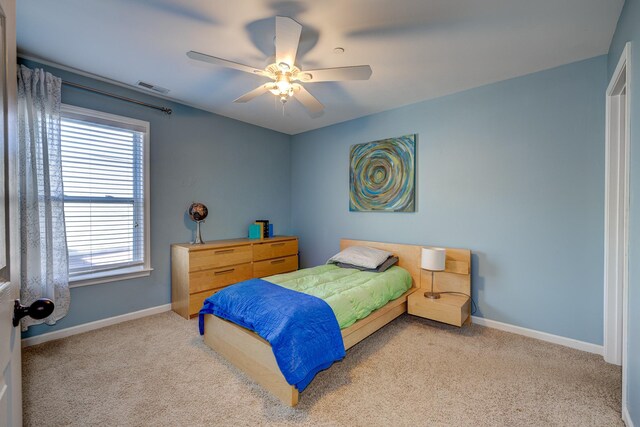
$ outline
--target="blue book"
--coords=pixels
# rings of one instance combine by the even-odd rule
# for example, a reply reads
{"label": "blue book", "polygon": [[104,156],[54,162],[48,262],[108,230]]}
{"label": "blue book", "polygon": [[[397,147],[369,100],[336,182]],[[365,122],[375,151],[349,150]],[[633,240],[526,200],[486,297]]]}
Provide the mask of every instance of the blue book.
{"label": "blue book", "polygon": [[249,225],[249,236],[247,236],[251,239],[258,239],[262,237],[261,232],[262,232],[261,227],[259,224],[253,224]]}

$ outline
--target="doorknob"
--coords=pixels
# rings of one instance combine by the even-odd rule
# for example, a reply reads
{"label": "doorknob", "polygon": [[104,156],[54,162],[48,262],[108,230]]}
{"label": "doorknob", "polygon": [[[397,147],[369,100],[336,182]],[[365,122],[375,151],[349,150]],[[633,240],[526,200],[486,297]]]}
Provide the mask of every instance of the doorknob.
{"label": "doorknob", "polygon": [[15,300],[14,306],[13,327],[17,326],[22,318],[28,316],[32,317],[34,319],[43,319],[49,316],[53,312],[55,305],[53,301],[49,299],[43,298],[35,301],[29,306],[24,306],[20,304],[20,300]]}

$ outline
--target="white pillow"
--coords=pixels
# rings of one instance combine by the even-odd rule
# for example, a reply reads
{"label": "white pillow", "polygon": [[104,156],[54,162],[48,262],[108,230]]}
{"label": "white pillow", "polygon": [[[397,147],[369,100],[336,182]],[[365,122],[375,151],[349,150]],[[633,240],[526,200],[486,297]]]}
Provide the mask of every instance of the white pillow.
{"label": "white pillow", "polygon": [[351,246],[342,251],[330,258],[327,262],[327,264],[336,263],[345,263],[367,268],[374,269],[387,260],[392,253],[386,251],[364,246]]}

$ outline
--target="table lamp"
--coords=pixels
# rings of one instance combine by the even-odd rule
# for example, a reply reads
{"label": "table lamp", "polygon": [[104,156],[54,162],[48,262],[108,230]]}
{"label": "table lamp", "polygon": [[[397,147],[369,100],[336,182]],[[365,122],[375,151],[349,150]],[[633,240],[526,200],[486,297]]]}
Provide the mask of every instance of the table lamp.
{"label": "table lamp", "polygon": [[441,294],[433,292],[434,282],[434,271],[441,271],[445,270],[446,251],[444,248],[430,247],[422,247],[421,266],[422,269],[431,271],[432,275],[431,287],[431,291],[423,293],[425,297],[431,299],[439,299]]}

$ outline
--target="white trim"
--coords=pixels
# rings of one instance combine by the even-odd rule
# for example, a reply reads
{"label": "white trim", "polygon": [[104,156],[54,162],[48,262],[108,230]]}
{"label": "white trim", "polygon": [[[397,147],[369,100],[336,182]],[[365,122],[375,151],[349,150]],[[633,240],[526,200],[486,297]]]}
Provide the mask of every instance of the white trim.
{"label": "white trim", "polygon": [[[628,355],[628,329],[629,319],[628,315],[629,311],[629,294],[628,275],[627,273],[624,289],[623,298],[623,354],[622,359],[623,363],[622,370],[622,407],[623,413],[629,415],[628,408]],[[632,77],[631,44],[629,41],[625,46],[624,53],[626,53],[626,71],[627,75],[626,90],[626,124],[627,142],[627,170],[630,170],[629,161],[630,157],[631,125],[631,107],[632,87],[630,75]],[[624,267],[628,274],[628,241],[629,236],[628,227],[628,211],[629,207],[627,204],[626,223],[627,231],[625,235],[625,252]],[[629,192],[629,175],[626,178],[626,186],[627,192]],[[626,197],[628,203],[630,198],[628,193]],[[628,416],[628,421],[632,424],[631,418]]]}
{"label": "white trim", "polygon": [[627,407],[625,406],[624,405],[622,412],[622,417],[624,424],[625,422],[626,427],[634,427],[634,424],[631,418]]}
{"label": "white trim", "polygon": [[480,317],[472,316],[472,322],[478,325],[496,329],[552,343],[595,354],[602,355],[603,347],[599,345],[560,336],[547,333],[509,324]]}
{"label": "white trim", "polygon": [[607,88],[606,93],[610,95],[613,91],[619,79],[620,75],[623,70],[623,68],[629,64],[631,46],[631,42],[627,42],[621,54],[620,58],[616,67],[612,75],[612,78]]}
{"label": "white trim", "polygon": [[143,265],[132,267],[128,266],[103,272],[89,273],[76,277],[70,277],[70,287],[84,286],[149,276],[153,270],[151,266],[150,217],[150,206],[151,202],[150,191],[150,123],[146,121],[66,104],[61,104],[61,115],[65,117],[90,121],[112,126],[128,128],[132,130],[143,134],[143,152],[142,156],[143,180],[142,184],[143,188],[144,209],[143,232],[144,246]]}
{"label": "white trim", "polygon": [[[626,292],[628,285],[628,221],[629,195],[630,95],[629,75],[630,55],[630,43],[627,42],[606,91],[606,125],[605,170],[604,281],[604,357],[606,362],[621,365],[623,358],[623,344]],[[613,121],[619,122],[621,109],[625,112],[625,124],[624,135],[621,136],[619,126],[613,124]],[[622,106],[620,95],[623,87],[627,92]],[[623,162],[615,161],[621,157],[621,151],[624,155]],[[618,194],[621,186],[623,191],[622,195]],[[623,138],[623,145],[619,143]]]}
{"label": "white trim", "polygon": [[145,268],[134,267],[136,268],[121,269],[85,275],[78,277],[69,279],[69,287],[72,288],[98,284],[106,283],[131,279],[150,276],[150,275],[154,268],[145,269]]}
{"label": "white trim", "polygon": [[[628,173],[626,178],[626,193],[625,195],[627,203],[625,214],[625,228],[626,226],[625,239],[624,270],[626,271],[623,295],[623,322],[622,339],[623,345],[622,364],[622,411],[629,416],[628,407],[628,334],[629,291],[628,278],[628,254],[629,222],[628,218],[629,210],[629,202],[630,198],[629,194],[630,178]],[[632,76],[631,43],[627,42],[622,54],[626,56],[626,61],[625,65],[627,78],[626,85],[626,117],[625,122],[626,130],[626,150],[627,154],[626,161],[626,167],[628,172],[630,169],[629,161],[630,157],[631,125],[631,107],[632,85],[630,76]],[[627,421],[633,425],[630,416]]]}
{"label": "white trim", "polygon": [[149,132],[150,124],[149,122],[125,116],[122,116],[91,109],[76,106],[68,104],[61,104],[61,113],[79,117],[71,117],[83,120],[87,119],[93,121],[97,121],[94,119],[99,119],[98,122],[105,125],[123,127],[122,124],[130,125],[132,130],[147,133]]}
{"label": "white trim", "polygon": [[[622,52],[606,92],[606,113],[605,188],[605,222],[604,295],[604,344],[603,353],[605,361],[622,365],[622,415],[630,422],[628,411],[628,310],[628,285],[629,191],[629,167],[631,132],[631,116],[630,112],[632,91],[631,84],[631,43],[627,42]],[[622,215],[622,224],[618,224],[617,241],[612,243],[609,232],[611,228],[609,214],[610,210],[619,219]],[[623,180],[622,208],[619,201],[620,194],[609,194],[611,187],[610,176]],[[616,165],[611,164],[610,154],[616,154],[616,146],[618,151],[624,151],[624,160]],[[622,239],[622,261],[618,252],[616,259],[611,260],[609,249],[620,250],[620,239]],[[620,112],[624,107],[624,130],[619,129]],[[625,97],[621,99],[622,88],[625,88]],[[614,125],[614,119],[619,125]],[[624,145],[620,144],[621,138]],[[611,268],[616,269],[612,273]]]}
{"label": "white trim", "polygon": [[22,339],[22,348],[27,347],[47,342],[98,329],[116,324],[149,316],[169,311],[171,310],[171,303],[163,305],[128,313],[79,325],[35,336]]}

